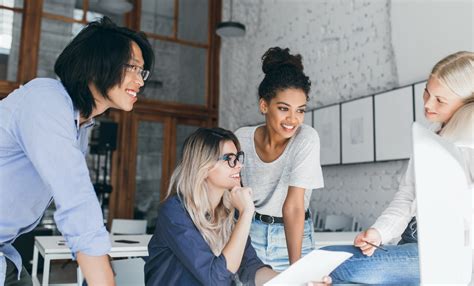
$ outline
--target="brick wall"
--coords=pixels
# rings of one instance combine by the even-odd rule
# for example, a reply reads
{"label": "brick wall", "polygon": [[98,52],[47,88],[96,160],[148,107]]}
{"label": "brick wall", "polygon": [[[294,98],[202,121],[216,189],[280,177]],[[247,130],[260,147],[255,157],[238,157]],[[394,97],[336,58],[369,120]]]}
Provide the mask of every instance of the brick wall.
{"label": "brick wall", "polygon": [[[243,0],[234,2],[233,19],[244,23],[247,29],[245,37],[222,39],[221,52],[220,126],[234,130],[243,125],[253,125],[265,119],[257,111],[257,88],[264,75],[261,69],[261,56],[271,46],[289,47],[292,52],[297,52],[302,55],[306,72],[312,81],[312,89],[309,104],[310,108],[327,105],[389,89],[396,87],[398,81],[395,60],[391,43],[390,10],[390,0],[378,1],[349,0],[290,1],[284,0],[264,1]],[[387,205],[397,188],[400,177],[404,172],[406,161],[394,161],[393,162],[327,167],[323,168],[326,188],[315,191],[312,197],[312,207],[323,214],[348,214],[356,217],[363,227],[368,227]],[[223,0],[223,20],[229,19],[229,1]]]}

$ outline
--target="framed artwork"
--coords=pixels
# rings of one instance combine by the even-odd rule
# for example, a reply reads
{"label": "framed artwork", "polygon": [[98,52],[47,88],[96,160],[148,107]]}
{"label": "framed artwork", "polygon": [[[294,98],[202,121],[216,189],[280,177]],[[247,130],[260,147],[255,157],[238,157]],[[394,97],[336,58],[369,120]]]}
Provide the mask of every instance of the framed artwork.
{"label": "framed artwork", "polygon": [[342,164],[352,163],[374,162],[374,127],[373,104],[373,96],[370,96],[343,103],[341,105],[342,151]]}
{"label": "framed artwork", "polygon": [[414,85],[414,105],[415,117],[415,121],[419,123],[423,126],[428,128],[430,126],[430,122],[425,118],[424,113],[424,108],[423,95],[425,87],[426,87],[427,81],[423,81],[425,82],[421,82]]}
{"label": "framed artwork", "polygon": [[382,93],[374,96],[375,112],[375,161],[381,161],[403,159],[409,158],[412,152],[411,127],[414,119],[413,108],[413,89],[411,85],[410,86]]}
{"label": "framed artwork", "polygon": [[340,132],[340,104],[334,105],[314,110],[313,115],[314,128],[317,130],[320,138],[320,157],[321,165],[332,165],[341,163],[341,155]]}

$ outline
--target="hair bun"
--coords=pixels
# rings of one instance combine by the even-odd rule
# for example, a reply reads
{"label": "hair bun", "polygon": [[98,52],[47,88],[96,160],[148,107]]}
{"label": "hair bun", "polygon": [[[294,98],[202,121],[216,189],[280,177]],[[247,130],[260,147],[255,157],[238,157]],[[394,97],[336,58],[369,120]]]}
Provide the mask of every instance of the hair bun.
{"label": "hair bun", "polygon": [[279,47],[275,47],[268,49],[262,57],[262,69],[265,74],[271,73],[272,71],[277,70],[283,67],[292,67],[298,69],[299,71],[303,71],[302,57],[298,54],[292,56],[289,52],[289,48],[283,49]]}

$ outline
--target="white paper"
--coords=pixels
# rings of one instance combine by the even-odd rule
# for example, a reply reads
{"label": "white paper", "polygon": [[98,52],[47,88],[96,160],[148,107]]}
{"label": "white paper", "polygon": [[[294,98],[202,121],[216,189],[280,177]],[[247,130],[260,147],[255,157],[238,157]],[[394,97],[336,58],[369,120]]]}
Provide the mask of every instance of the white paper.
{"label": "white paper", "polygon": [[305,285],[309,282],[321,282],[324,276],[328,276],[333,270],[343,262],[352,256],[352,253],[334,251],[318,250],[314,250],[306,255],[277,276],[271,280],[264,284],[264,286],[273,286],[277,285],[286,286],[295,285],[293,286]]}

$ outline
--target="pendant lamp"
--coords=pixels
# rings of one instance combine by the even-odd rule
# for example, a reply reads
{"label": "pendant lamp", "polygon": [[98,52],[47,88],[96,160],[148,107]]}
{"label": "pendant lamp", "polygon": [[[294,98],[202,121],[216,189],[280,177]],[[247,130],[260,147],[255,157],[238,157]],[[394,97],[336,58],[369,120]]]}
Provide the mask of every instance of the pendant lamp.
{"label": "pendant lamp", "polygon": [[217,25],[216,31],[217,35],[224,38],[227,37],[241,37],[245,35],[246,28],[245,27],[242,23],[233,21],[232,18],[233,0],[230,0],[230,17],[229,21],[222,22]]}

